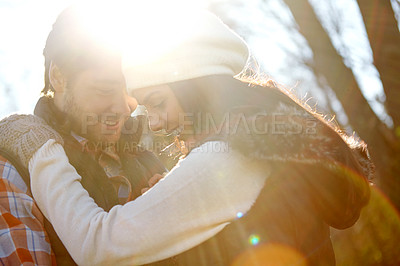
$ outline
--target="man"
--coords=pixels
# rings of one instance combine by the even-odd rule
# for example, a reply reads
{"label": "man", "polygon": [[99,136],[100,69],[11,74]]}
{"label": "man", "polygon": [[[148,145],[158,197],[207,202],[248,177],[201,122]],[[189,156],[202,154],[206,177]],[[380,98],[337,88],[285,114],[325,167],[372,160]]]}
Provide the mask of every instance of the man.
{"label": "man", "polygon": [[[148,180],[156,174],[161,174],[166,170],[151,152],[136,149],[142,126],[140,119],[131,119],[130,114],[136,107],[136,102],[126,94],[125,82],[121,69],[121,58],[115,45],[104,45],[93,32],[82,10],[71,7],[61,13],[48,37],[44,50],[45,64],[45,87],[42,92],[45,96],[39,99],[35,109],[35,114],[43,119],[63,137],[62,141],[70,162],[82,177],[82,184],[99,206],[107,211],[116,204],[122,204],[139,196],[141,189],[148,187]],[[54,231],[37,207],[30,192],[29,175],[26,168],[19,163],[20,159],[3,148],[0,153],[1,197],[1,245],[0,260],[5,264],[17,264],[32,263],[37,264],[74,263]],[[113,38],[112,32],[119,29],[102,29],[103,38]],[[108,11],[96,12],[92,10],[92,16],[95,12],[98,16],[97,24],[102,21]]]}

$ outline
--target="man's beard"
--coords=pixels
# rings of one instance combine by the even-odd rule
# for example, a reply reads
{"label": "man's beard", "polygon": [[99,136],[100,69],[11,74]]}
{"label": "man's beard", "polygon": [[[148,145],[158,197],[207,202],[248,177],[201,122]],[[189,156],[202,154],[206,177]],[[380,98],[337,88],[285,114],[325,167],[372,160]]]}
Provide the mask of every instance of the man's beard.
{"label": "man's beard", "polygon": [[[69,87],[64,96],[64,112],[66,115],[66,122],[71,130],[76,134],[80,136],[85,138],[94,144],[98,145],[100,144],[105,147],[109,145],[115,145],[116,140],[111,142],[107,137],[102,135],[102,130],[95,126],[101,124],[101,117],[96,114],[88,113],[82,109],[76,101],[73,92]],[[88,121],[91,121],[91,124],[92,125],[88,125]]]}
{"label": "man's beard", "polygon": [[63,111],[66,115],[66,122],[70,127],[73,132],[79,135],[82,135],[81,120],[81,115],[84,111],[76,104],[74,95],[71,88],[67,88],[67,90],[64,96],[64,109]]}
{"label": "man's beard", "polygon": [[70,127],[71,131],[78,135],[87,139],[93,142],[97,142],[100,141],[99,136],[92,134],[86,124],[86,128],[83,128],[83,119],[88,119],[88,114],[76,103],[74,95],[71,88],[67,88],[64,98],[64,112],[66,115],[66,122]]}

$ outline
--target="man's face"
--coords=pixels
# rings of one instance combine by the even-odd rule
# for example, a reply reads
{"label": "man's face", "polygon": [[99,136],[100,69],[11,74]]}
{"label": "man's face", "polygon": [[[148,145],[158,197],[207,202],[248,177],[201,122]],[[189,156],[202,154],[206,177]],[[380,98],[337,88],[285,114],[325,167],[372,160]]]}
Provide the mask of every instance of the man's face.
{"label": "man's face", "polygon": [[72,128],[75,133],[94,142],[109,143],[114,143],[119,140],[124,123],[128,117],[131,110],[128,105],[124,78],[119,63],[110,63],[103,66],[90,69],[81,72],[74,77],[73,82],[67,83],[67,87],[63,100],[64,111],[72,125]]}

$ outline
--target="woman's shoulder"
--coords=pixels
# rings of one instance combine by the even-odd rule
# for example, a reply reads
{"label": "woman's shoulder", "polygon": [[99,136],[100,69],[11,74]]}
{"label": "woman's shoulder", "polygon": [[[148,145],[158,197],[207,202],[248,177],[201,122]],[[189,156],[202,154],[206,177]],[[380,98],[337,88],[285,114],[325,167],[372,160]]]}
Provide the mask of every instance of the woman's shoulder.
{"label": "woman's shoulder", "polygon": [[229,153],[230,149],[230,146],[228,142],[221,140],[210,140],[205,142],[199,146],[193,149],[190,154],[195,154],[200,153],[207,154],[211,155],[212,154],[216,154],[214,155],[220,154]]}
{"label": "woman's shoulder", "polygon": [[231,145],[227,141],[219,140],[207,140],[201,144],[191,150],[184,158],[180,160],[179,164],[194,164],[209,168],[218,168],[222,167],[226,164],[230,164],[233,162],[240,164],[245,158],[241,153],[234,149],[232,149]]}
{"label": "woman's shoulder", "polygon": [[180,161],[195,162],[200,162],[203,166],[211,167],[215,165],[219,166],[223,165],[226,161],[235,161],[243,159],[241,154],[236,151],[232,149],[231,145],[228,142],[220,140],[209,140],[196,147],[192,149],[188,155]]}
{"label": "woman's shoulder", "polygon": [[264,174],[269,171],[266,161],[261,165],[258,160],[255,160],[244,155],[241,151],[230,144],[229,142],[221,140],[209,140],[192,150],[180,163],[186,164],[190,164],[201,169],[206,168],[211,171],[218,171],[221,169],[229,169],[234,172],[243,174],[244,172],[259,175],[262,171]]}

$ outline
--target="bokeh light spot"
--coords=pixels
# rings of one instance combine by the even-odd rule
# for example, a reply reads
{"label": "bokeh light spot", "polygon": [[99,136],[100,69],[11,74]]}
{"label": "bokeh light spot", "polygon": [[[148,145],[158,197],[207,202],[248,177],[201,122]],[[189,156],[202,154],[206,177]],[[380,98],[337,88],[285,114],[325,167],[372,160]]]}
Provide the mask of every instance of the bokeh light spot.
{"label": "bokeh light spot", "polygon": [[257,235],[254,234],[250,236],[248,240],[248,242],[252,245],[257,245],[260,241],[260,237]]}

